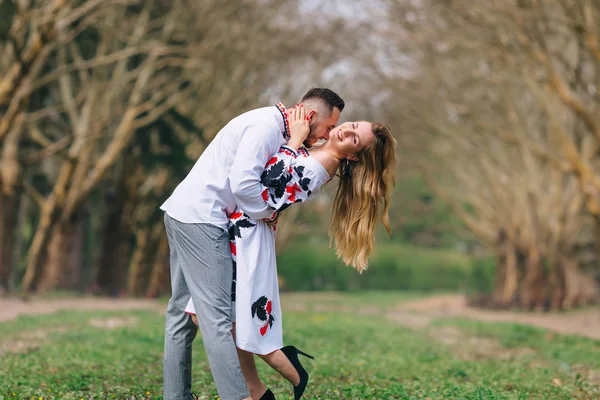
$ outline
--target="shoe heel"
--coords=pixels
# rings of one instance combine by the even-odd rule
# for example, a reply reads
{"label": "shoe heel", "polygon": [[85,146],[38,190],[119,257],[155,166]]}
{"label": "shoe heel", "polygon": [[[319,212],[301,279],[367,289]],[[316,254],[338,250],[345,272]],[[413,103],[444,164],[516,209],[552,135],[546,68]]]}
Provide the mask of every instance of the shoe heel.
{"label": "shoe heel", "polygon": [[265,393],[261,396],[260,400],[275,400],[275,396],[274,395],[270,389],[267,389]]}
{"label": "shoe heel", "polygon": [[297,349],[296,349],[298,354],[304,355],[305,356],[313,360],[314,360],[314,357]]}
{"label": "shoe heel", "polygon": [[300,354],[314,360],[314,357],[303,352],[299,350],[293,346],[285,346],[280,349],[292,364],[292,365],[296,370],[300,378],[300,381],[298,385],[294,387],[294,400],[299,400],[302,396],[304,392],[309,379],[309,375],[303,367],[299,360],[298,354]]}

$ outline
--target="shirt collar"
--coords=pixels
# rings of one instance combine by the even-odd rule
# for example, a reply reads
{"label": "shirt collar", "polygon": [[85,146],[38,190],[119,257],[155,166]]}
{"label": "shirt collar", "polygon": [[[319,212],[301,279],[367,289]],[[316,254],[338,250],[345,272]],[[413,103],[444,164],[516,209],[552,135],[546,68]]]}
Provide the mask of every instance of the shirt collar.
{"label": "shirt collar", "polygon": [[290,138],[289,123],[288,117],[285,106],[280,102],[276,103],[276,107],[280,113],[282,117],[283,121],[283,125],[282,132],[283,138],[288,142]]}

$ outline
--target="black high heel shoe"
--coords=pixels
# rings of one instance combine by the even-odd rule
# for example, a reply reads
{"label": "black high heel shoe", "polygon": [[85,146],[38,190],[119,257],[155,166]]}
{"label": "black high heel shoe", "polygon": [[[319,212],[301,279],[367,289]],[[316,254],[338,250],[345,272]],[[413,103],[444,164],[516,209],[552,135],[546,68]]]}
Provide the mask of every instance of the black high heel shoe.
{"label": "black high heel shoe", "polygon": [[303,352],[299,350],[293,346],[285,346],[280,349],[286,356],[292,364],[298,373],[300,378],[300,381],[298,385],[294,387],[294,396],[295,400],[299,400],[301,397],[305,389],[309,379],[309,375],[300,363],[298,357],[298,353],[314,360],[314,357]]}
{"label": "black high heel shoe", "polygon": [[275,396],[274,395],[270,389],[267,389],[265,393],[261,396],[260,400],[275,400]]}

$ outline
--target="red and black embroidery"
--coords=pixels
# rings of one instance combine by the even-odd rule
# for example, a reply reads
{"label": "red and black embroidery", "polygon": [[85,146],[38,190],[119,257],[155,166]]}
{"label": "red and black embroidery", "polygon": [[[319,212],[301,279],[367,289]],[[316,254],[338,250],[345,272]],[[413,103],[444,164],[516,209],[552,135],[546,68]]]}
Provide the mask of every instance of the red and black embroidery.
{"label": "red and black embroidery", "polygon": [[282,132],[283,137],[287,142],[290,138],[289,127],[289,122],[285,106],[280,102],[276,103],[276,107],[280,113],[283,119],[284,125],[284,132]]}
{"label": "red and black embroidery", "polygon": [[[236,237],[241,239],[241,228],[251,228],[257,225],[247,214],[239,211],[230,215],[229,220],[229,233],[230,241],[234,242]],[[235,243],[231,243],[232,248],[232,252],[235,256]]]}
{"label": "red and black embroidery", "polygon": [[268,162],[266,168],[261,175],[261,184],[266,187],[267,195],[263,190],[263,199],[269,203],[269,194],[271,195],[271,199],[274,203],[279,198],[284,196],[287,184],[292,180],[293,176],[285,171],[285,164],[284,160],[277,160],[270,164]]}
{"label": "red and black embroidery", "polygon": [[294,203],[301,202],[312,194],[310,187],[311,179],[304,174],[306,168],[301,165],[296,165],[292,166],[293,161],[300,156],[307,157],[308,153],[304,148],[298,149],[298,154],[286,146],[282,146],[277,154],[270,158],[266,164],[265,169],[261,175],[261,183],[265,188],[262,193],[263,199],[273,208],[279,212],[281,212]]}
{"label": "red and black embroidery", "polygon": [[272,313],[272,301],[265,296],[262,296],[252,304],[251,308],[252,318],[256,317],[261,323],[259,330],[262,337],[267,333],[269,328],[271,328],[275,319]]}
{"label": "red and black embroidery", "polygon": [[236,301],[236,279],[237,269],[237,265],[236,261],[233,261],[233,276],[231,288],[231,301],[234,302]]}
{"label": "red and black embroidery", "polygon": [[236,302],[236,286],[237,264],[236,259],[237,253],[236,242],[236,238],[241,238],[242,229],[255,227],[256,224],[249,216],[242,212],[238,211],[229,216],[229,226],[228,230],[230,242],[230,250],[232,255],[233,265],[233,276],[231,290],[231,300]]}

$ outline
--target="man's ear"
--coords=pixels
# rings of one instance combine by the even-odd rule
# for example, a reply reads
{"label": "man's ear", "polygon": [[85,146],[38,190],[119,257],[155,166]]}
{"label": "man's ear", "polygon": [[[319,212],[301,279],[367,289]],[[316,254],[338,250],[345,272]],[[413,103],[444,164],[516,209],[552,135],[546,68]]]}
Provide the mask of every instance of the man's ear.
{"label": "man's ear", "polygon": [[348,155],[347,159],[351,161],[359,161],[359,158],[355,155]]}
{"label": "man's ear", "polygon": [[310,121],[312,122],[313,118],[316,116],[317,112],[316,110],[312,110],[306,114],[306,116],[309,120]]}

